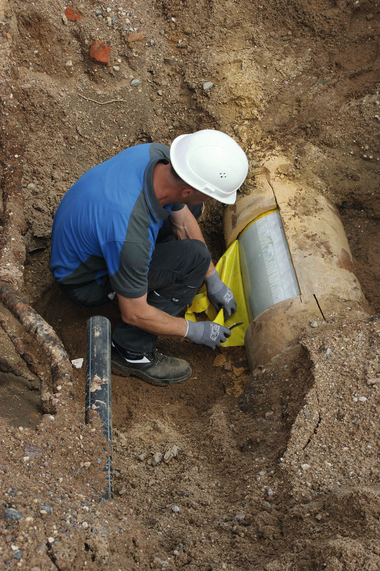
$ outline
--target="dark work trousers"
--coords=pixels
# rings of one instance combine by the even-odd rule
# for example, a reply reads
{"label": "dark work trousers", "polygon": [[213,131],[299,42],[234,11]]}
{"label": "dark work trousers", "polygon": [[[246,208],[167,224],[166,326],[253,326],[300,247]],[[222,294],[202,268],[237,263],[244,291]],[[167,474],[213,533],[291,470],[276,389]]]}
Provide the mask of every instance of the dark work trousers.
{"label": "dark work trousers", "polygon": [[[168,228],[161,228],[149,267],[148,276],[148,293],[147,300],[149,304],[171,315],[176,316],[192,301],[203,281],[211,261],[210,253],[203,242],[196,240],[174,240],[168,222]],[[109,294],[113,292],[108,275],[103,278],[101,285],[94,281],[78,286],[61,286],[64,293],[73,301],[81,306],[94,307],[110,302]],[[130,353],[135,354],[148,353],[155,350],[157,336],[131,325],[124,323],[114,329],[113,336],[114,341]]]}

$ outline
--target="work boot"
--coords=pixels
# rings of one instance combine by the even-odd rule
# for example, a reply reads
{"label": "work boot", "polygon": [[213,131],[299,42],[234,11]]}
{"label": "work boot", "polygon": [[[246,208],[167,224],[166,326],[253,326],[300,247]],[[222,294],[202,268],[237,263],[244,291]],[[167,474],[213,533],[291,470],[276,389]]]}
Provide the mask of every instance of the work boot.
{"label": "work boot", "polygon": [[124,376],[133,375],[141,378],[151,384],[159,386],[166,386],[184,381],[190,377],[192,373],[190,365],[184,360],[178,358],[166,356],[156,350],[150,353],[131,354],[121,347],[112,341],[111,358],[112,373]]}

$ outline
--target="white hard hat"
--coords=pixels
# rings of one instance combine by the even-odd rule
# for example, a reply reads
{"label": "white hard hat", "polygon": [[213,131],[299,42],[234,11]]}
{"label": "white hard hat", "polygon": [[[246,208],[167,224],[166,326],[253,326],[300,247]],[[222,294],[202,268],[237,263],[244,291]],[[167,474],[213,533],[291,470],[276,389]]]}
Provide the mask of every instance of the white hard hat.
{"label": "white hard hat", "polygon": [[243,184],[248,172],[248,160],[242,148],[228,135],[219,131],[205,129],[192,134],[181,135],[173,141],[170,150],[170,160],[173,167],[179,177],[192,187],[205,194],[212,197],[225,204],[233,204],[236,199],[236,191]]}

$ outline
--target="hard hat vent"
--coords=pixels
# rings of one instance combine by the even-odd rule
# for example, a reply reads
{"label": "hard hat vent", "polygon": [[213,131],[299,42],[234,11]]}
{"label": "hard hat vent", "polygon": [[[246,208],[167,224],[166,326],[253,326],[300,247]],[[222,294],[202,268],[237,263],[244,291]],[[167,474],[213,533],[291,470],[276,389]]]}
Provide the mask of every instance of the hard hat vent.
{"label": "hard hat vent", "polygon": [[221,180],[222,178],[226,178],[227,176],[225,172],[221,172],[220,175]]}

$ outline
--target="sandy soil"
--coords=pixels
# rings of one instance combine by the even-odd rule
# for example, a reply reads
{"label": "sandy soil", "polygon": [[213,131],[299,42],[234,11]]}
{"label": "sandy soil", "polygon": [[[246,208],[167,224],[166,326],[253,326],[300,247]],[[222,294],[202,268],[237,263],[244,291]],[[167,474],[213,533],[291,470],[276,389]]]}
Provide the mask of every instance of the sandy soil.
{"label": "sandy soil", "polygon": [[[66,190],[86,170],[130,145],[152,140],[169,144],[175,136],[202,128],[218,128],[230,134],[244,147],[253,168],[278,154],[286,156],[289,163],[282,176],[295,178],[327,196],[338,207],[354,257],[355,270],[374,316],[354,322],[340,318],[306,328],[299,342],[250,374],[243,348],[212,350],[162,338],[160,349],[190,360],[195,375],[188,381],[170,389],[154,388],[134,378],[112,377],[114,500],[101,501],[105,487],[103,468],[107,454],[97,420],[84,424],[85,369],[74,370],[75,383],[54,416],[42,413],[37,376],[50,383],[46,362],[33,341],[3,308],[1,372],[0,555],[1,569],[50,570],[148,569],[306,571],[325,569],[332,571],[376,570],[380,568],[379,527],[380,510],[379,481],[379,297],[380,206],[378,184],[380,153],[379,34],[380,8],[368,1],[242,0],[238,2],[157,0],[82,2],[71,6],[84,17],[74,22],[63,18],[66,6],[61,0],[28,2],[0,0],[2,135],[4,143],[15,121],[21,126],[25,149],[22,155],[26,257],[22,294],[58,333],[71,359],[85,356],[86,319],[95,314],[106,315],[115,326],[120,319],[116,305],[92,311],[76,307],[63,297],[48,271],[51,225],[56,207]],[[201,223],[215,262],[224,251],[221,205],[208,207]],[[93,39],[111,46],[109,66],[96,64],[88,57]],[[13,344],[11,331],[35,361],[27,368]],[[130,34],[137,31],[144,37],[131,43]],[[10,159],[2,152],[1,170]],[[253,184],[253,169],[245,185]],[[214,83],[205,91],[204,82]]]}

